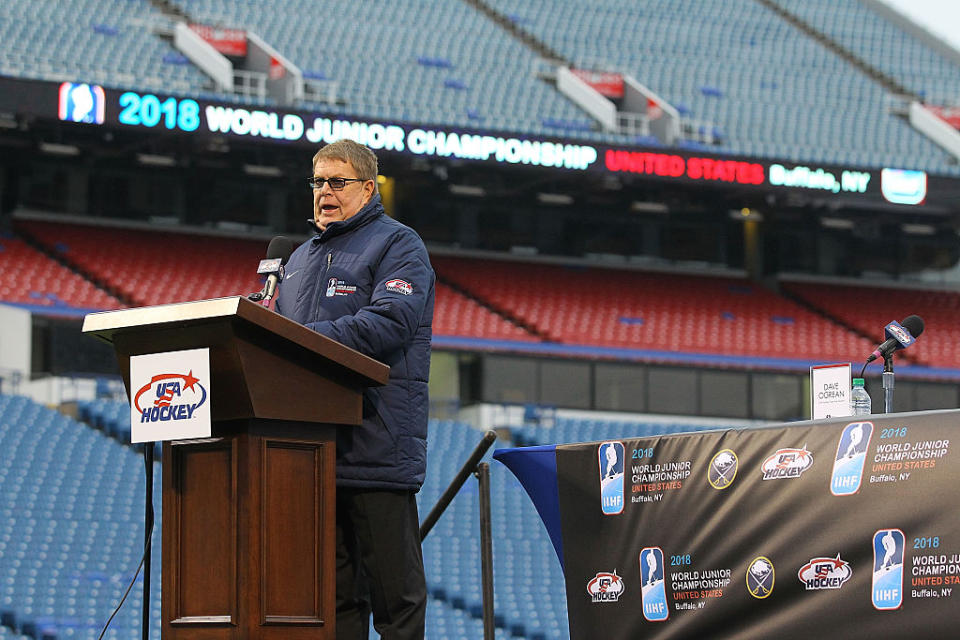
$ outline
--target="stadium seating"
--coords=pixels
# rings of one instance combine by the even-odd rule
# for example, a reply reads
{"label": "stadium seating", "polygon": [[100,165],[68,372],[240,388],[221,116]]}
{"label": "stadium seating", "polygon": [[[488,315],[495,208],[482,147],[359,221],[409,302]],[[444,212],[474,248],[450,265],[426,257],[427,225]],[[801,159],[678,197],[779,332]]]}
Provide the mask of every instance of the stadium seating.
{"label": "stadium seating", "polygon": [[26,244],[23,240],[10,236],[0,236],[0,270],[4,275],[0,287],[0,301],[10,302],[54,309],[69,307],[84,309],[115,309],[122,306],[121,302],[79,275]]}
{"label": "stadium seating", "polygon": [[539,339],[527,331],[484,307],[475,300],[438,281],[436,285],[436,295],[433,331],[435,335],[452,336],[501,340],[534,341]]}
{"label": "stadium seating", "polygon": [[884,337],[882,328],[892,321],[900,321],[910,314],[919,315],[925,322],[925,332],[906,353],[924,364],[935,367],[956,368],[960,362],[960,327],[956,321],[960,310],[960,294],[953,291],[914,289],[899,289],[803,282],[784,282],[784,288],[798,297],[823,310],[864,334],[873,337],[873,345],[852,362],[861,362]]}
{"label": "stadium seating", "polygon": [[[952,315],[960,303],[958,293],[894,290],[879,298],[858,287],[787,282],[785,289],[822,313],[818,313],[747,280],[583,267],[568,267],[434,255],[433,262],[438,274],[434,335],[522,343],[549,341],[567,345],[754,358],[788,358],[809,352],[809,344],[817,344],[820,358],[841,361],[858,361],[873,348],[878,328],[913,311],[925,318],[930,330],[910,353],[915,361],[929,366],[954,368],[960,365],[960,330],[953,329]],[[21,220],[18,226],[41,242],[51,254],[58,255],[128,297],[139,306],[247,293],[261,287],[253,268],[264,252],[260,241],[82,226]],[[55,309],[113,309],[123,306],[120,301],[15,237],[0,238],[0,267],[12,275],[0,287],[0,300]],[[31,283],[23,292],[10,285],[19,281]],[[529,330],[506,318],[513,318],[533,329]]]}
{"label": "stadium seating", "polygon": [[[50,252],[58,255],[132,299],[139,306],[243,294],[260,289],[255,268],[265,249],[263,242],[169,233],[162,233],[37,222],[21,222],[19,227],[41,241]],[[505,340],[532,341],[538,338],[450,287],[437,283],[434,332],[439,335]],[[15,279],[0,285],[0,300],[38,304],[57,304],[62,290],[74,291],[84,284],[83,293],[92,286],[80,277],[28,247],[21,240],[4,241],[7,252],[0,252],[0,266],[11,264],[10,270],[25,269],[31,276],[20,281],[31,282],[36,291],[15,293],[10,288]],[[121,304],[108,295],[109,304],[89,295],[79,293],[69,296],[65,303],[75,307],[116,308]],[[22,257],[25,252],[44,265],[41,269]],[[56,277],[46,277],[45,269],[56,271]],[[80,284],[61,285],[68,280]]]}
{"label": "stadium seating", "polygon": [[62,81],[97,83],[108,86],[194,94],[204,90],[210,81],[193,64],[183,64],[172,44],[154,33],[154,28],[168,22],[147,0],[34,0],[30,2],[0,2],[0,42],[4,43],[0,56],[0,75]]}
{"label": "stadium seating", "polygon": [[[955,175],[960,173],[948,154],[889,111],[885,90],[862,72],[755,0],[695,0],[637,5],[611,0],[585,3],[574,0],[486,0],[514,20],[515,24],[580,65],[629,73],[692,117],[713,122],[724,132],[724,149],[731,153],[789,160],[869,167],[899,167]],[[870,59],[883,58],[914,77],[926,75],[927,67],[910,63],[922,60],[891,55],[891,51],[912,50],[922,47],[901,30],[886,24],[881,37],[870,34]],[[858,19],[871,12],[858,3],[794,0],[790,7],[822,12],[819,27],[858,33],[862,27]],[[956,84],[960,69],[940,59],[930,76],[915,81],[936,87],[944,73],[952,76],[950,87]],[[839,23],[830,13],[835,6],[856,16]],[[870,26],[883,21],[871,15]]]}
{"label": "stadium seating", "polygon": [[[693,119],[714,123],[722,137],[721,152],[807,163],[920,169],[948,175],[960,174],[948,154],[889,111],[889,100],[881,85],[769,9],[751,0],[688,0],[635,7],[613,0],[592,3],[515,0],[487,0],[487,4],[575,64],[630,73]],[[469,3],[404,0],[386,4],[369,0],[348,4],[269,0],[238,3],[225,0],[180,0],[174,3],[195,21],[254,30],[310,76],[335,80],[344,105],[312,105],[319,110],[354,116],[629,143],[630,137],[600,132],[594,120],[538,75],[539,55]],[[169,27],[170,21],[146,0],[40,0],[30,3],[6,3],[0,10],[0,74],[54,80],[71,80],[210,97],[212,82],[155,33],[157,27]],[[784,7],[860,57],[936,103],[956,98],[960,84],[957,66],[857,2],[783,0]],[[339,11],[371,16],[360,29],[331,28],[335,21],[303,18]],[[360,51],[373,52],[379,62],[372,65]]]}
{"label": "stadium seating", "polygon": [[677,423],[618,421],[595,419],[581,419],[557,418],[553,426],[546,426],[535,424],[511,427],[510,429],[513,440],[519,446],[532,446],[548,444],[560,444],[630,438],[643,438],[717,428],[716,425],[709,425],[701,423]]}
{"label": "stadium seating", "polygon": [[[196,21],[254,30],[310,76],[327,78],[338,82],[338,95],[347,102],[343,111],[352,115],[468,127],[520,131],[531,134],[566,134],[571,131],[557,123],[574,123],[577,130],[592,127],[592,120],[550,85],[535,76],[537,55],[467,3],[402,0],[386,3],[367,0],[345,3],[304,0],[258,0],[240,3],[227,0],[181,0],[176,3]],[[316,105],[327,112],[328,105]]]}
{"label": "stadium seating", "polygon": [[840,361],[858,359],[873,346],[869,341],[792,302],[745,280],[648,273],[592,268],[573,268],[488,261],[439,257],[433,260],[438,273],[487,303],[516,317],[558,342],[624,348],[782,358],[807,353],[809,344],[823,345],[827,351],[820,355]]}
{"label": "stadium seating", "polygon": [[[564,593],[559,567],[542,526],[527,498],[505,470],[494,464],[494,523],[496,540],[516,539],[497,551],[495,570],[505,575],[497,584],[499,600],[509,602],[499,614],[500,626],[496,637],[566,638]],[[428,640],[474,640],[482,635],[480,584],[479,523],[476,483],[471,480],[428,538],[424,552],[431,598],[428,608]],[[86,496],[88,475],[78,471],[71,476],[77,500],[89,506],[85,514],[101,501],[122,503],[131,530],[135,528],[142,511],[142,501],[130,487],[138,487],[136,454],[108,437],[21,398],[0,397],[0,446],[19,445],[16,466],[27,462],[20,458],[44,445],[38,440],[47,436],[50,429],[28,430],[39,421],[52,424],[51,428],[79,433],[88,459],[106,461],[108,455],[121,458],[133,477],[115,475],[105,463],[97,475],[96,496]],[[427,480],[418,498],[422,518],[432,507],[478,442],[482,434],[464,423],[433,420],[430,425]],[[18,582],[5,591],[2,610],[12,611],[20,624],[43,617],[42,623],[57,630],[61,637],[73,637],[74,630],[94,627],[99,610],[110,603],[106,593],[96,591],[101,601],[65,618],[58,601],[45,610],[24,606]],[[79,405],[79,416],[114,435],[114,430],[129,433],[129,409],[125,403],[98,400]],[[552,608],[543,621],[516,607],[542,597],[544,587],[551,585]],[[537,566],[523,577],[540,574],[542,581],[531,586],[528,579],[516,581],[526,585],[523,597],[515,595],[510,576],[532,562]],[[47,495],[67,481],[56,474],[33,491],[38,496]],[[109,576],[136,563],[124,556],[124,565],[118,569],[102,562],[96,565],[101,573]],[[13,528],[3,544],[22,544]],[[118,629],[135,623],[136,617],[130,612]],[[41,584],[34,590],[54,592],[56,586]],[[8,473],[0,472],[0,488],[4,488]],[[524,547],[522,556],[512,551],[514,544]],[[61,516],[65,521],[73,515],[71,511]],[[21,503],[13,501],[10,513]],[[17,429],[16,439],[9,435]],[[513,489],[503,488],[513,482]],[[524,634],[510,633],[522,629]]]}
{"label": "stadium seating", "polygon": [[[5,524],[0,534],[0,615],[5,625],[33,638],[91,638],[98,632],[121,597],[141,557],[143,534],[143,462],[137,453],[82,424],[24,398],[0,395],[0,450],[8,453],[0,470],[0,516]],[[106,638],[126,640],[139,635],[140,590],[136,588],[112,624]],[[151,590],[155,596],[151,609],[155,627],[151,637],[159,639],[160,571],[152,572]],[[160,483],[155,484],[155,504],[160,505]],[[161,526],[158,512],[157,529]]]}
{"label": "stadium seating", "polygon": [[[820,314],[745,279],[655,273],[601,268],[569,267],[435,255],[432,260],[438,275],[434,335],[525,343],[548,341],[569,345],[752,358],[791,358],[809,352],[809,344],[818,344],[818,357],[839,361],[858,361],[873,348],[876,329],[907,314],[904,309],[918,313],[934,328],[909,354],[923,364],[947,368],[960,365],[950,314],[960,303],[956,294],[901,290],[872,300],[862,289],[795,283],[787,289],[824,313]],[[221,238],[30,221],[17,224],[54,253],[127,296],[138,306],[246,293],[260,288],[254,269],[264,250],[262,241]],[[0,300],[55,308],[118,308],[122,303],[15,237],[0,238],[0,267],[14,276],[0,286]],[[9,283],[20,281],[30,282],[28,291],[13,290]],[[533,329],[529,330],[506,318],[513,318]],[[31,275],[17,279],[23,269]]]}
{"label": "stadium seating", "polygon": [[960,70],[956,64],[917,39],[906,37],[900,28],[859,2],[837,2],[830,0],[773,0],[780,6],[828,36],[876,68],[892,77],[908,90],[935,104],[954,104],[960,95]]}
{"label": "stadium seating", "polygon": [[266,249],[266,242],[183,234],[29,221],[23,221],[20,227],[69,262],[90,274],[107,282],[138,305],[152,305],[245,294],[262,288],[255,270]]}

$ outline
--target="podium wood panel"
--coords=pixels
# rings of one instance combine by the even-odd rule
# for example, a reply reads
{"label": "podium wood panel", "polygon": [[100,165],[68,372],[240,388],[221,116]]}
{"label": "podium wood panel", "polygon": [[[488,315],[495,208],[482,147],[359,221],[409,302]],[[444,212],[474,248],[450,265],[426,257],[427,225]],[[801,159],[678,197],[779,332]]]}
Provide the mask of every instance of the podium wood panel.
{"label": "podium wood panel", "polygon": [[265,441],[261,452],[264,457],[262,492],[262,538],[261,551],[263,558],[262,587],[263,624],[323,624],[322,600],[320,591],[321,553],[323,522],[321,484],[323,469],[322,445],[277,441]]}
{"label": "podium wood panel", "polygon": [[214,438],[165,443],[163,466],[163,589],[162,614],[164,640],[330,640],[334,639],[335,597],[334,564],[335,532],[335,426],[253,419],[214,423]]}

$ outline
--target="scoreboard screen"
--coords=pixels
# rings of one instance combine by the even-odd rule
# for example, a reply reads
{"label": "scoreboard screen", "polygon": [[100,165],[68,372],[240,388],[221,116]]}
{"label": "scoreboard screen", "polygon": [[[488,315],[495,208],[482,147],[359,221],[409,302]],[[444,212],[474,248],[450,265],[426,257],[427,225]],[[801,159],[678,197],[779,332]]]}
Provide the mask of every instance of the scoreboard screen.
{"label": "scoreboard screen", "polygon": [[291,144],[315,147],[344,138],[351,138],[377,151],[509,165],[526,165],[566,171],[622,174],[663,183],[700,184],[774,193],[787,190],[825,197],[901,205],[905,207],[955,203],[960,195],[960,179],[929,176],[923,171],[892,167],[879,169],[792,163],[714,153],[621,145],[589,144],[582,140],[534,137],[515,133],[463,129],[400,122],[363,120],[308,111],[234,104],[168,94],[113,89],[80,82],[56,83],[0,77],[0,111],[59,120],[83,126],[97,126],[194,136],[224,136],[261,141],[266,144]]}

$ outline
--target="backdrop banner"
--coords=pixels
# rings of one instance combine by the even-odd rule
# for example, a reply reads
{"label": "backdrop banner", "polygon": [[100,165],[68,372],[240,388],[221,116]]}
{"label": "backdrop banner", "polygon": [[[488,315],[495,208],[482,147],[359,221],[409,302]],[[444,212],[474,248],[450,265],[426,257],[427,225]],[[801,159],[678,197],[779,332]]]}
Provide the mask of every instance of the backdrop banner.
{"label": "backdrop banner", "polygon": [[563,560],[572,639],[701,638],[845,638],[909,637],[922,630],[923,637],[952,637],[960,626],[960,491],[960,463],[951,447],[952,433],[960,422],[960,411],[950,410],[816,421],[781,426],[556,446],[556,467]]}

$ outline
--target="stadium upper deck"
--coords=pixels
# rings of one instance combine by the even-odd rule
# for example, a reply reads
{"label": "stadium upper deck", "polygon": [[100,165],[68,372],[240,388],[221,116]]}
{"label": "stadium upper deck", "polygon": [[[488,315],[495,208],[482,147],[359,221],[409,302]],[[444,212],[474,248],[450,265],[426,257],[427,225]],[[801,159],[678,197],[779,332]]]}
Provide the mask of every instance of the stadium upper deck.
{"label": "stadium upper deck", "polygon": [[[890,110],[890,89],[758,0],[643,3],[521,2],[506,0],[472,3],[413,0],[385,3],[367,0],[352,3],[262,0],[239,3],[222,0],[180,0],[174,3],[191,21],[254,31],[310,76],[337,82],[340,105],[283,105],[354,117],[610,143],[652,145],[656,140],[601,132],[596,122],[542,76],[542,56],[490,16],[500,16],[575,65],[631,74],[691,118],[713,123],[720,143],[711,152],[803,163],[918,169],[943,176],[960,174],[949,155]],[[174,20],[145,0],[42,0],[32,3],[9,3],[0,8],[0,75],[97,83],[104,85],[236,101],[237,97],[214,93],[212,83],[163,37]],[[853,1],[823,4],[783,3],[827,39],[847,46],[865,64],[880,67],[919,93],[941,96],[956,89],[959,68],[906,33]],[[851,34],[850,25],[863,25],[864,34]],[[303,17],[338,15],[337,21]]]}

